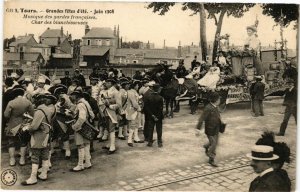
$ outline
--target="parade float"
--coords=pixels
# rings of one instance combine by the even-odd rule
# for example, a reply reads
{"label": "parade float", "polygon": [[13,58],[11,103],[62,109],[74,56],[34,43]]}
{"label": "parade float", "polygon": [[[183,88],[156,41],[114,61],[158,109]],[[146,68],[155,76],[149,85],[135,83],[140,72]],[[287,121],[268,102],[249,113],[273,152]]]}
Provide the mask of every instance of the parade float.
{"label": "parade float", "polygon": [[[248,36],[249,41],[258,41],[256,42],[250,42],[245,44],[244,47],[229,47],[229,39],[230,35],[226,34],[225,35],[216,37],[219,42],[219,49],[218,51],[219,55],[217,59],[220,70],[219,79],[214,88],[212,87],[202,86],[199,82],[198,98],[205,103],[208,93],[213,90],[219,93],[221,97],[220,111],[225,111],[226,105],[241,102],[247,102],[251,101],[250,91],[249,90],[250,86],[255,80],[255,76],[261,76],[265,85],[265,97],[277,95],[282,95],[283,91],[287,88],[285,81],[282,76],[286,68],[287,54],[286,39],[284,42],[281,31],[281,42],[275,42],[275,48],[266,50],[261,50],[259,40],[257,40],[257,36],[253,38]],[[256,32],[257,22],[256,25],[248,26]],[[277,44],[280,44],[280,48],[277,50]]]}

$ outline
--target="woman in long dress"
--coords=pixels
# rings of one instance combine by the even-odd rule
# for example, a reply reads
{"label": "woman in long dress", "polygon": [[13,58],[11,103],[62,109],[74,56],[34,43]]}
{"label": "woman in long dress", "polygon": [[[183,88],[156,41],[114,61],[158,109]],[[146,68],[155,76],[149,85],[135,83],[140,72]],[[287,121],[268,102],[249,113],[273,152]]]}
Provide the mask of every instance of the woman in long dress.
{"label": "woman in long dress", "polygon": [[260,44],[260,40],[258,39],[257,32],[257,27],[254,25],[252,25],[247,27],[247,32],[248,36],[245,42],[244,46],[246,50],[253,50],[255,55],[254,56],[254,66],[256,69],[257,75],[264,75],[264,70],[262,64],[259,59]]}
{"label": "woman in long dress", "polygon": [[218,81],[219,81],[220,77],[220,69],[221,68],[217,67],[217,61],[214,61],[213,64],[203,78],[200,79],[197,83],[201,86],[207,87],[211,89],[215,89]]}

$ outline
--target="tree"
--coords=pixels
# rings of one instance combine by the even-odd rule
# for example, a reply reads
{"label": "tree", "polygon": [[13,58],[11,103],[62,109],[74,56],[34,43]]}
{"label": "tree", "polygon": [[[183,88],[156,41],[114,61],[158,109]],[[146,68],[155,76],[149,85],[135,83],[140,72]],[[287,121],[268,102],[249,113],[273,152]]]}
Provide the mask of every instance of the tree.
{"label": "tree", "polygon": [[9,49],[9,44],[16,41],[16,39],[14,35],[12,38],[5,38],[3,42],[3,47],[4,51],[5,49]]}
{"label": "tree", "polygon": [[73,42],[73,67],[75,68],[79,65],[80,57],[80,49],[81,39],[74,39]]}
{"label": "tree", "polygon": [[299,16],[299,8],[297,4],[262,4],[261,6],[263,10],[263,14],[272,17],[276,23],[278,23],[282,20],[284,28],[285,27],[286,27],[293,21],[297,21]]}
{"label": "tree", "polygon": [[248,10],[256,4],[233,3],[205,3],[205,8],[208,12],[208,18],[216,20],[215,21],[216,29],[214,41],[213,46],[213,53],[212,57],[213,61],[217,56],[217,54],[219,43],[217,37],[222,34],[221,33],[222,26],[224,17],[226,15],[227,17],[232,16],[236,18],[239,18],[243,16],[245,12],[250,11]]}
{"label": "tree", "polygon": [[[207,47],[206,28],[206,15],[203,3],[183,3],[182,6],[183,4],[182,10],[184,11],[188,9],[192,10],[194,12],[192,15],[198,14],[199,12],[200,20],[200,43],[202,55],[202,60],[206,61],[207,51]],[[159,12],[159,15],[163,15],[171,9],[169,8],[175,5],[175,3],[174,2],[168,3],[170,2],[152,2],[146,7],[149,9],[153,9],[153,11],[154,13]]]}
{"label": "tree", "polygon": [[[217,28],[215,34],[212,59],[216,59],[219,42],[216,37],[221,36],[221,32],[223,21],[224,16],[232,16],[238,18],[242,17],[246,11],[250,11],[248,10],[256,4],[233,3],[204,3],[206,4],[200,3],[182,3],[182,10],[184,11],[188,9],[194,11],[193,15],[199,13],[200,13],[200,27],[201,29],[203,26],[203,30],[200,30],[200,36],[202,41],[206,41],[206,26],[205,21],[201,19],[205,19],[205,13],[203,10],[203,5],[208,14],[207,18],[215,20],[215,24]],[[161,12],[158,14],[163,15],[169,11],[170,7],[174,6],[176,3],[160,3],[154,2],[156,3],[150,3],[147,8],[152,9],[153,7],[153,12]],[[205,42],[201,42],[201,50],[207,50],[207,43],[206,47],[202,47],[205,46]],[[202,59],[206,61],[206,58],[203,58],[204,54],[202,54]]]}

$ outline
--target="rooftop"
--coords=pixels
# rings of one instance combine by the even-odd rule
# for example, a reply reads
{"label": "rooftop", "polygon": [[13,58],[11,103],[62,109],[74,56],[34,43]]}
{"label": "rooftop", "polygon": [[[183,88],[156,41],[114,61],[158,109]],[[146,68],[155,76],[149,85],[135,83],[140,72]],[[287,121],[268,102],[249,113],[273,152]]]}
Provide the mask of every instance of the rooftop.
{"label": "rooftop", "polygon": [[88,46],[85,46],[81,47],[81,54],[84,56],[102,56],[109,51],[109,48],[107,47],[94,47]]}
{"label": "rooftop", "polygon": [[[3,59],[5,61],[20,61],[20,53],[18,53],[4,52]],[[22,60],[27,61],[37,61],[37,60],[41,54],[39,53],[24,53],[24,59]]]}
{"label": "rooftop", "polygon": [[20,44],[25,44],[32,38],[34,37],[31,35],[27,35],[25,36],[19,36],[17,37],[15,42],[10,43],[9,47],[10,46],[16,46]]}
{"label": "rooftop", "polygon": [[112,29],[110,28],[103,28],[93,27],[95,28],[91,28],[89,32],[82,37],[85,38],[117,38],[114,35],[114,33]]}

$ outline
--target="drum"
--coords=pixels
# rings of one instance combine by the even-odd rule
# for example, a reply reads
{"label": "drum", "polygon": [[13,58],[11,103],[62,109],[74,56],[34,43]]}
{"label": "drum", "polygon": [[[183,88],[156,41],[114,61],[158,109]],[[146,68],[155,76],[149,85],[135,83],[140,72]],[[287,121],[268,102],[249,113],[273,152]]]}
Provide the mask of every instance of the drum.
{"label": "drum", "polygon": [[23,132],[23,127],[28,126],[29,126],[29,123],[25,123],[27,124],[21,124],[21,125],[16,135],[19,139],[21,142],[26,143],[30,142],[31,136],[28,130],[24,131]]}
{"label": "drum", "polygon": [[81,137],[83,137],[91,141],[95,139],[98,133],[98,130],[91,125],[90,123],[84,122],[81,129],[77,132],[83,136]]}

